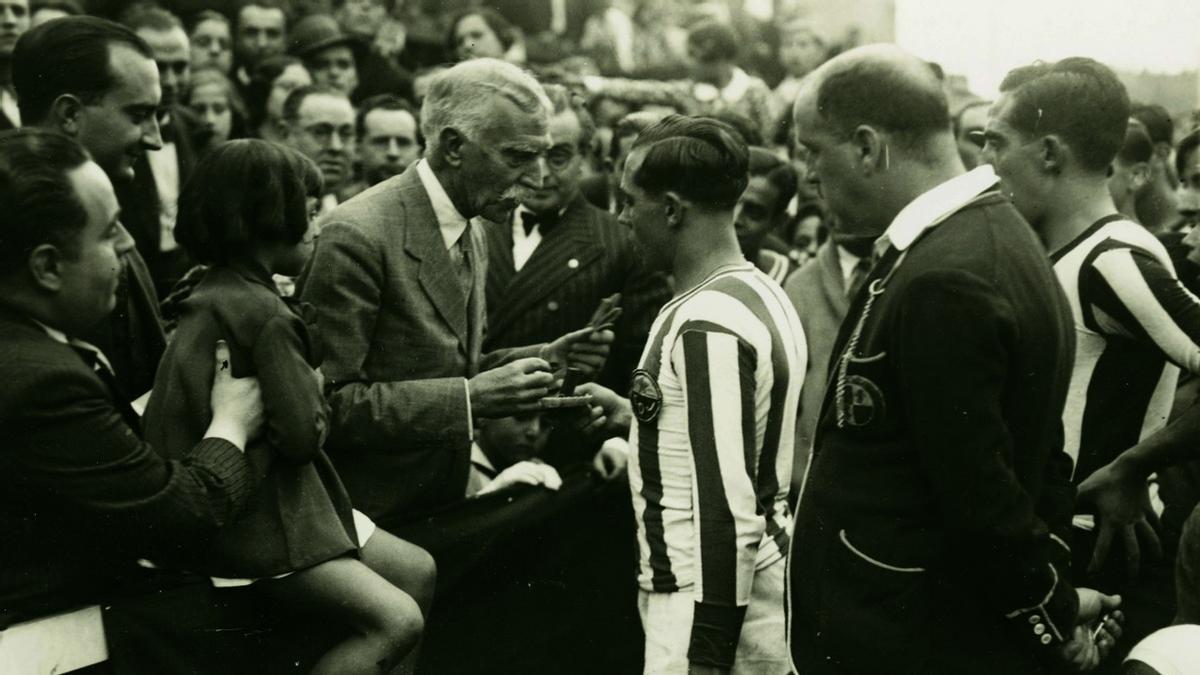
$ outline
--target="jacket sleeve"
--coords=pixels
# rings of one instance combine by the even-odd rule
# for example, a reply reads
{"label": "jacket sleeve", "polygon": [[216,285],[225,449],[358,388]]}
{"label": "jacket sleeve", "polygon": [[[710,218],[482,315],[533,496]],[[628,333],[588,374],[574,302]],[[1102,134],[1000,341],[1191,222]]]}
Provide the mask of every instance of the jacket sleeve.
{"label": "jacket sleeve", "polygon": [[902,301],[903,320],[895,346],[906,420],[953,543],[956,560],[975,572],[981,602],[997,615],[1007,617],[1011,632],[1041,653],[1052,654],[1052,647],[1070,639],[1078,607],[1077,595],[1070,582],[1069,560],[1036,509],[1038,497],[1024,488],[1031,480],[1044,485],[1043,494],[1053,487],[1047,483],[1065,478],[1054,473],[1054,454],[1042,470],[1041,480],[1027,478],[1024,484],[1015,474],[1011,458],[1018,451],[1002,410],[1001,392],[1010,366],[1009,346],[1017,333],[1014,310],[982,279],[959,271],[934,271],[914,279]]}
{"label": "jacket sleeve", "polygon": [[314,305],[326,350],[322,367],[332,410],[331,438],[339,447],[385,452],[447,444],[465,445],[471,442],[467,390],[462,376],[405,381],[377,382],[368,380],[365,367],[379,314],[384,281],[384,264],[379,246],[352,225],[333,221],[322,228],[317,247],[299,288],[303,300]]}
{"label": "jacket sleeve", "polygon": [[293,462],[303,463],[312,461],[321,449],[328,430],[328,406],[313,370],[306,359],[307,347],[298,330],[299,321],[281,313],[268,320],[263,326],[254,342],[253,357],[262,393],[267,440],[270,446],[283,457]]}
{"label": "jacket sleeve", "polygon": [[115,541],[133,543],[139,553],[149,556],[206,538],[237,516],[253,490],[250,469],[241,450],[222,439],[202,439],[184,460],[164,460],[126,424],[101,383],[73,370],[62,370],[30,387],[19,417],[21,428],[7,455],[5,471],[25,495],[42,496],[60,508],[76,513],[80,521],[111,535]]}

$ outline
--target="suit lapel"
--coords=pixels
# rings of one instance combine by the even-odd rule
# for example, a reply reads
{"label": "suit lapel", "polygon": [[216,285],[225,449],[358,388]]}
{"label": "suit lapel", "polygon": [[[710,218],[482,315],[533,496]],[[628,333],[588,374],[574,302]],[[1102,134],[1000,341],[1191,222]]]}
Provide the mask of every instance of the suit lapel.
{"label": "suit lapel", "polygon": [[[467,317],[468,304],[461,292],[453,264],[444,243],[436,216],[416,170],[412,168],[406,173],[401,186],[401,198],[404,209],[405,235],[405,251],[418,261],[418,281],[435,309],[460,340],[465,351],[470,345]],[[481,265],[480,261],[472,258],[471,265]]]}
{"label": "suit lapel", "polygon": [[[491,331],[501,333],[531,307],[537,305],[548,295],[558,290],[571,277],[580,273],[604,254],[597,242],[599,238],[581,195],[572,204],[557,227],[544,237],[522,269],[514,274],[507,285],[498,295],[500,302],[492,314]],[[508,255],[511,260],[511,244]]]}

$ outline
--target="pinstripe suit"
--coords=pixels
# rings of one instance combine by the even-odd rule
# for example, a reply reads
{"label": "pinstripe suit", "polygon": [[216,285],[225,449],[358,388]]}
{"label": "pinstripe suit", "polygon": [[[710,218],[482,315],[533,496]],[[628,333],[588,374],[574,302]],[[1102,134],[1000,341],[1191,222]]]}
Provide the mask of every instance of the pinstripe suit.
{"label": "pinstripe suit", "polygon": [[486,232],[488,255],[486,294],[488,325],[485,350],[547,342],[585,325],[603,298],[621,291],[624,310],[615,328],[617,338],[601,380],[623,391],[643,347],[653,319],[671,293],[664,277],[642,270],[631,232],[616,223],[615,217],[591,205],[578,193],[556,226],[543,234],[543,239],[519,272],[514,268],[512,220],[505,224],[491,223],[481,229]]}

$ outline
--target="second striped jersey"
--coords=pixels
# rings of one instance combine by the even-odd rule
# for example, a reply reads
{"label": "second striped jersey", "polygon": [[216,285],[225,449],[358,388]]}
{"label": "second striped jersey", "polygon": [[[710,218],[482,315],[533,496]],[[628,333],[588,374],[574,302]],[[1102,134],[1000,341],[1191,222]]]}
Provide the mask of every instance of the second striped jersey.
{"label": "second striped jersey", "polygon": [[1074,479],[1077,483],[1167,423],[1180,368],[1200,373],[1200,301],[1178,281],[1167,252],[1155,236],[1138,224],[1115,215],[1100,220],[1052,256],[1053,266],[1070,302],[1077,334],[1076,358],[1063,418],[1065,438],[1064,449],[1075,461]]}
{"label": "second striped jersey", "polygon": [[696,287],[665,305],[656,319],[632,382],[630,398],[636,419],[632,427],[629,472],[637,521],[640,553],[639,587],[651,592],[693,591],[698,604],[744,608],[749,601],[755,571],[781,559],[787,550],[791,520],[786,501],[790,482],[799,394],[806,366],[806,344],[796,311],[779,285],[749,263],[722,268]]}

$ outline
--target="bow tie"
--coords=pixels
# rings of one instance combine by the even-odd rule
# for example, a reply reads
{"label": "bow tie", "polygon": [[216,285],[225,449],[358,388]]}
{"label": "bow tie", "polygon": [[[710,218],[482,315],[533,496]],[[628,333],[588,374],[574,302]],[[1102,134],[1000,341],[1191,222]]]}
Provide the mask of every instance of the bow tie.
{"label": "bow tie", "polygon": [[559,213],[540,214],[530,211],[521,211],[521,218],[523,227],[526,235],[529,235],[535,227],[539,227],[542,234],[545,234],[559,223],[561,219]]}

